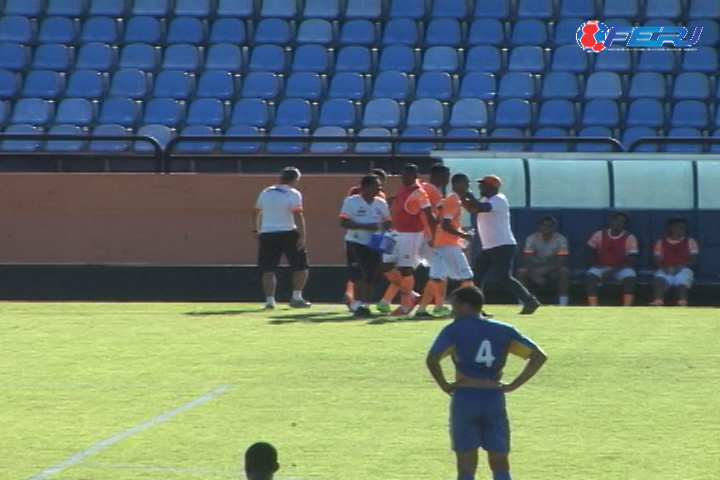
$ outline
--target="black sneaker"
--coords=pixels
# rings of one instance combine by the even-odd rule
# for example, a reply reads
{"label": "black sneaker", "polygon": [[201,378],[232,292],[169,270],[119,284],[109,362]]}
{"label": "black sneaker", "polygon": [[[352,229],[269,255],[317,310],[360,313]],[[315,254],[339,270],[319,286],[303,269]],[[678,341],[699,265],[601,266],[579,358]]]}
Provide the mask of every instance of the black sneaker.
{"label": "black sneaker", "polygon": [[290,303],[289,306],[293,308],[310,308],[312,305],[308,300],[302,299],[297,300],[293,299]]}
{"label": "black sneaker", "polygon": [[522,315],[530,315],[534,313],[541,305],[541,303],[535,298],[533,298],[523,306],[523,308],[520,313]]}
{"label": "black sneaker", "polygon": [[427,311],[423,311],[425,312],[417,312],[414,316],[414,318],[421,319],[434,319],[435,317],[434,315]]}
{"label": "black sneaker", "polygon": [[359,306],[354,312],[354,316],[358,318],[368,318],[372,316],[371,312],[369,308],[370,307],[363,306]]}

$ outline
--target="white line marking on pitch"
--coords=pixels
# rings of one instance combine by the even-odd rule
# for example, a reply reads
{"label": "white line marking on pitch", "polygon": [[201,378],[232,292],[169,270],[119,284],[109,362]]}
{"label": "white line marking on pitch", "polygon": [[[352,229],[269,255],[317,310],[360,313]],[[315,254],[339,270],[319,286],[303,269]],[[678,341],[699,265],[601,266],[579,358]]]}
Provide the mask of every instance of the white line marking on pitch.
{"label": "white line marking on pitch", "polygon": [[232,386],[226,385],[222,385],[200,396],[189,402],[167,411],[145,422],[139,424],[103,440],[91,446],[84,450],[80,451],[32,476],[27,480],[44,480],[55,474],[81,462],[92,455],[146,429],[168,420],[186,411],[194,408],[210,401],[222,394],[230,390]]}
{"label": "white line marking on pitch", "polygon": [[134,388],[207,388],[211,386],[207,384],[103,384],[81,383],[22,383],[0,382],[0,388],[86,388],[111,389]]}

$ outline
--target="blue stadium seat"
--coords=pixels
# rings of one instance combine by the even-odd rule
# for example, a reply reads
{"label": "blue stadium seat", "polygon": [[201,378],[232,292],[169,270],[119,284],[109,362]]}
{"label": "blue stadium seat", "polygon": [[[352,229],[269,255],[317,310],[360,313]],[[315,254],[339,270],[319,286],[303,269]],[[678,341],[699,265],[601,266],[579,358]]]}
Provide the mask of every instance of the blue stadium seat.
{"label": "blue stadium seat", "polygon": [[[613,137],[612,131],[605,127],[596,126],[594,127],[589,127],[581,129],[578,133],[576,137]],[[609,152],[613,149],[607,144],[603,144],[599,143],[595,144],[589,143],[578,143],[575,147],[576,152]],[[594,102],[608,102],[605,100],[598,100]]]}
{"label": "blue stadium seat", "polygon": [[507,99],[499,102],[495,113],[495,125],[501,127],[528,127],[532,121],[532,115],[530,103],[527,101],[519,99]]}
{"label": "blue stadium seat", "polygon": [[288,98],[299,98],[309,100],[320,100],[324,95],[324,91],[323,78],[318,74],[310,72],[299,72],[289,76],[286,82],[285,89],[285,96]]}
{"label": "blue stadium seat", "polygon": [[462,99],[467,98],[474,98],[484,100],[494,100],[498,90],[495,75],[490,73],[476,72],[472,72],[463,76],[458,94],[458,98]]}
{"label": "blue stadium seat", "polygon": [[[454,128],[447,131],[445,135],[446,138],[457,138],[480,137],[480,132],[474,128]],[[471,151],[480,150],[480,143],[460,142],[446,142],[442,148],[446,150],[459,151]]]}
{"label": "blue stadium seat", "polygon": [[[715,144],[710,146],[710,152],[713,153],[720,153],[720,144]],[[720,129],[716,129],[712,136],[715,138],[719,138],[720,136]],[[720,123],[716,118],[716,124]]]}
{"label": "blue stadium seat", "polygon": [[198,71],[202,63],[201,50],[197,47],[192,45],[182,44],[169,45],[164,50],[164,55],[162,68],[169,70],[179,70],[191,72]]}
{"label": "blue stadium seat", "polygon": [[300,25],[297,33],[296,42],[300,44],[314,44],[327,45],[335,41],[335,36],[332,25],[329,21],[321,19],[309,19],[303,21]]}
{"label": "blue stadium seat", "polygon": [[545,60],[542,48],[533,46],[522,46],[511,49],[508,67],[508,71],[521,72],[542,73],[545,69]]}
{"label": "blue stadium seat", "polygon": [[83,24],[81,36],[81,41],[84,43],[98,42],[103,43],[118,43],[120,36],[120,30],[118,21],[116,19],[108,17],[93,17],[87,19]]}
{"label": "blue stadium seat", "polygon": [[684,127],[706,129],[709,125],[709,114],[707,106],[705,102],[697,100],[681,100],[673,106],[670,121],[671,127]]}
{"label": "blue stadium seat", "polygon": [[288,44],[293,36],[290,23],[284,20],[276,18],[264,18],[259,21],[255,29],[255,33],[254,40],[256,44],[274,44],[283,45]]}
{"label": "blue stadium seat", "polygon": [[469,15],[470,2],[466,0],[442,0],[433,2],[431,13],[431,18],[449,18],[461,20],[465,18]]}
{"label": "blue stadium seat", "polygon": [[117,71],[113,76],[110,87],[110,97],[120,97],[136,99],[142,99],[148,94],[150,87],[148,77],[142,71],[135,69],[126,69]]}
{"label": "blue stadium seat", "polygon": [[589,19],[596,18],[597,11],[595,1],[591,0],[561,0],[560,14],[559,16],[564,19],[569,18],[580,18]]}
{"label": "blue stadium seat", "polygon": [[327,73],[330,69],[330,56],[327,48],[320,45],[301,45],[295,49],[292,64],[292,70],[295,72]]}
{"label": "blue stadium seat", "polygon": [[475,5],[475,12],[474,16],[477,18],[484,18],[507,19],[510,15],[510,10],[511,0],[476,0]]}
{"label": "blue stadium seat", "polygon": [[[674,153],[693,154],[702,153],[704,147],[700,144],[667,144],[664,148],[665,151],[669,153]],[[684,127],[686,128],[672,128],[668,133],[668,137],[703,137],[702,133],[697,129]]]}
{"label": "blue stadium seat", "polygon": [[190,105],[186,121],[188,125],[201,125],[213,127],[219,127],[225,123],[225,105],[218,99],[205,98],[194,100]]}
{"label": "blue stadium seat", "polygon": [[[82,150],[85,142],[82,140],[46,140],[44,150],[50,152],[78,152]],[[48,134],[55,135],[70,135],[77,136],[83,133],[81,127],[74,125],[56,125],[49,129]]]}
{"label": "blue stadium seat", "polygon": [[[0,150],[7,152],[34,152],[40,149],[41,140],[11,140],[5,139],[0,145]],[[39,134],[43,133],[43,129],[32,125],[9,125],[3,133],[28,134]]]}
{"label": "blue stadium seat", "polygon": [[[7,70],[0,70],[0,98],[13,98],[18,92],[22,83],[21,78],[18,74]],[[3,117],[0,117],[0,124],[2,124]]]}
{"label": "blue stadium seat", "polygon": [[12,70],[16,71],[26,68],[30,60],[30,49],[26,46],[15,43],[0,43],[0,69]]}
{"label": "blue stadium seat", "polygon": [[163,36],[163,31],[161,23],[157,18],[137,16],[129,18],[125,25],[124,38],[125,43],[138,43],[159,44]]}
{"label": "blue stadium seat", "polygon": [[395,100],[407,100],[410,95],[410,82],[409,77],[405,73],[394,71],[385,71],[376,76],[371,94],[372,98],[389,98]]}
{"label": "blue stadium seat", "polygon": [[[292,154],[301,153],[305,151],[307,147],[307,143],[303,142],[268,142],[266,146],[267,153],[284,154]],[[300,127],[288,125],[274,127],[270,132],[270,136],[293,136],[302,137],[306,136],[305,131]]]}
{"label": "blue stadium seat", "polygon": [[[433,150],[437,146],[431,142],[413,143],[402,142],[398,144],[398,152],[402,154],[424,155]],[[401,137],[431,137],[435,135],[434,131],[428,127],[408,127],[402,132]]]}
{"label": "blue stadium seat", "polygon": [[183,103],[170,99],[158,99],[156,98],[149,101],[145,106],[145,110],[143,120],[143,124],[153,124],[164,125],[170,127],[176,127],[184,120],[185,111]]}
{"label": "blue stadium seat", "polygon": [[607,50],[602,52],[602,55],[597,55],[597,58],[595,62],[595,71],[611,71],[621,73],[626,73],[630,71],[632,63],[630,51],[626,50]]}
{"label": "blue stadium seat", "polygon": [[618,102],[607,100],[591,100],[585,104],[584,108],[582,125],[592,127],[600,127],[615,128],[620,122],[620,115]]}
{"label": "blue stadium seat", "polygon": [[140,16],[167,17],[170,11],[169,0],[134,0],[131,12],[133,15]]}
{"label": "blue stadium seat", "polygon": [[221,100],[229,100],[235,97],[236,88],[235,83],[235,79],[230,72],[218,71],[206,71],[200,76],[196,93],[197,98],[217,98]]}
{"label": "blue stadium seat", "polygon": [[309,101],[298,99],[286,99],[278,104],[274,122],[275,126],[292,126],[305,128],[310,127],[313,122],[313,115],[312,106]]}
{"label": "blue stadium seat", "polygon": [[638,3],[638,0],[606,0],[604,3],[604,7],[601,15],[606,18],[634,18],[639,16],[640,11]]}
{"label": "blue stadium seat", "polygon": [[[89,43],[80,47],[75,65],[75,69],[92,70],[106,72],[114,68],[117,61],[117,53],[110,45],[99,43]],[[0,59],[2,58],[0,45]]]}
{"label": "blue stadium seat", "polygon": [[543,77],[541,97],[545,99],[575,99],[580,95],[578,77],[572,73],[559,71],[561,72],[550,72]]}
{"label": "blue stadium seat", "polygon": [[[339,154],[346,153],[349,148],[348,144],[345,142],[313,142],[310,147],[310,153],[333,154]],[[343,127],[326,126],[324,127],[320,127],[314,131],[313,136],[325,136],[346,137],[347,133]]]}
{"label": "blue stadium seat", "polygon": [[415,126],[437,128],[442,127],[445,123],[445,109],[440,101],[433,99],[420,99],[412,102],[409,106],[407,118],[407,125],[410,127],[417,127]]}
{"label": "blue stadium seat", "polygon": [[637,71],[648,71],[662,73],[669,73],[675,70],[675,55],[673,51],[667,50],[654,50],[645,50],[640,52],[639,61],[637,67]]}
{"label": "blue stadium seat", "polygon": [[68,97],[75,98],[98,99],[105,95],[106,82],[104,76],[100,73],[96,71],[84,70],[77,70],[70,75],[66,94]]}
{"label": "blue stadium seat", "polygon": [[340,0],[305,0],[305,7],[302,15],[306,18],[312,18],[337,19],[339,18],[341,10]]}
{"label": "blue stadium seat", "polygon": [[667,87],[665,79],[661,74],[653,72],[641,72],[631,76],[630,87],[628,95],[630,99],[647,98],[664,99],[667,94]]}
{"label": "blue stadium seat", "polygon": [[424,18],[426,14],[425,5],[425,0],[397,0],[390,2],[389,18],[408,18],[416,20],[420,20]]}
{"label": "blue stadium seat", "polygon": [[538,122],[539,126],[572,128],[576,123],[576,113],[574,104],[568,100],[556,99],[544,101],[540,107]]}
{"label": "blue stadium seat", "polygon": [[377,40],[375,25],[368,20],[360,19],[355,19],[353,20],[349,20],[343,23],[340,32],[339,43],[343,45],[358,45],[371,46],[375,44]]}
{"label": "blue stadium seat", "polygon": [[503,25],[498,19],[484,18],[473,21],[470,27],[468,35],[468,45],[502,45],[505,41],[505,34]]}
{"label": "blue stadium seat", "polygon": [[[630,127],[623,130],[622,142],[623,146],[629,151],[632,144],[640,138],[651,137],[657,137],[658,135],[656,130],[648,127]],[[638,152],[656,152],[660,150],[657,144],[647,144],[639,146],[635,151]]]}
{"label": "blue stadium seat", "polygon": [[467,98],[458,101],[453,104],[448,126],[455,128],[461,128],[465,127],[474,128],[485,128],[488,124],[488,115],[487,104],[481,100],[473,98]]}
{"label": "blue stadium seat", "polygon": [[429,22],[426,27],[425,38],[425,45],[432,46],[449,46],[458,47],[462,42],[462,36],[460,23],[456,20],[448,18],[435,19]]}
{"label": "blue stadium seat", "polygon": [[[355,146],[355,153],[364,154],[386,154],[392,152],[392,146],[390,142],[358,142]],[[374,127],[376,128],[364,128],[358,133],[358,137],[391,137],[391,132],[387,129]]]}
{"label": "blue stadium seat", "polygon": [[382,0],[347,0],[347,3],[345,11],[345,16],[349,19],[379,19],[382,14]]}
{"label": "blue stadium seat", "polygon": [[199,19],[191,17],[176,17],[170,24],[166,40],[170,44],[189,44],[198,45],[204,42],[206,34],[206,26]]}
{"label": "blue stadium seat", "polygon": [[346,46],[339,49],[334,67],[336,72],[359,73],[369,73],[372,69],[372,57],[371,52],[368,48],[360,46]]}
{"label": "blue stadium seat", "polygon": [[627,126],[644,126],[656,128],[660,128],[664,126],[665,120],[665,116],[663,107],[661,103],[654,99],[640,99],[632,101],[629,105],[626,122]]}
{"label": "blue stadium seat", "polygon": [[164,70],[159,73],[155,79],[153,95],[156,98],[169,98],[179,100],[186,100],[195,92],[194,78],[186,72],[168,70]]}
{"label": "blue stadium seat", "polygon": [[708,76],[702,73],[692,72],[686,72],[676,76],[673,91],[673,98],[677,100],[692,99],[701,100],[708,99],[711,94],[710,80]]}
{"label": "blue stadium seat", "polygon": [[233,72],[237,72],[241,70],[244,64],[242,52],[238,46],[226,43],[213,45],[207,50],[205,66],[206,70],[219,70]]}
{"label": "blue stadium seat", "polygon": [[219,0],[215,14],[219,17],[231,17],[248,18],[253,16],[255,12],[254,9],[254,0]]}
{"label": "blue stadium seat", "polygon": [[108,124],[118,124],[127,127],[131,127],[138,121],[140,114],[140,109],[138,103],[129,98],[107,98],[101,105],[99,119],[99,123]]}
{"label": "blue stadium seat", "polygon": [[[90,142],[89,149],[91,152],[114,153],[121,153],[126,152],[129,148],[129,142],[118,139],[119,140],[108,140],[104,141],[96,140]],[[92,135],[103,136],[127,136],[128,132],[126,128],[121,125],[115,124],[98,124],[92,131]]]}
{"label": "blue stadium seat", "polygon": [[428,72],[421,75],[417,81],[415,96],[420,99],[425,98],[431,98],[444,101],[449,101],[454,96],[453,79],[450,74],[442,72]]}
{"label": "blue stadium seat", "polygon": [[6,16],[4,17],[0,17],[0,42],[5,42],[28,43],[33,42],[35,38],[35,29],[33,24],[28,17],[10,16]]}
{"label": "blue stadium seat", "polygon": [[36,17],[40,16],[44,8],[44,0],[5,0],[4,15],[13,15],[31,17]]}
{"label": "blue stadium seat", "polygon": [[44,70],[32,70],[26,76],[22,92],[22,96],[27,97],[36,97],[46,99],[56,99],[63,92],[65,85],[65,78],[56,72]]}
{"label": "blue stadium seat", "polygon": [[[720,17],[720,3],[716,0],[691,0],[688,15],[692,19],[704,19]],[[705,33],[703,30],[703,36]]]}
{"label": "blue stadium seat", "polygon": [[298,6],[296,0],[263,0],[261,9],[260,16],[264,18],[295,18],[298,14]]}
{"label": "blue stadium seat", "polygon": [[405,18],[401,18],[399,19],[393,19],[385,24],[382,39],[383,45],[405,45],[416,46],[419,42],[418,24],[413,20]]}
{"label": "blue stadium seat", "polygon": [[[713,20],[707,20],[702,19],[698,20],[693,20],[687,23],[686,27],[690,36],[698,26],[702,29],[701,34],[695,46],[715,46],[720,40],[720,29],[717,22]],[[716,4],[720,6],[720,2]]]}
{"label": "blue stadium seat", "polygon": [[357,122],[357,115],[356,108],[352,101],[345,99],[336,98],[327,100],[322,103],[320,107],[320,113],[318,123],[319,126],[330,126],[347,128],[351,128],[355,126]]}
{"label": "blue stadium seat", "polygon": [[[554,50],[551,68],[552,72],[564,72],[583,73],[588,70],[589,62],[590,57],[575,44],[571,45],[563,45]],[[603,52],[603,56],[606,54],[612,52]]]}
{"label": "blue stadium seat", "polygon": [[46,8],[45,12],[47,16],[79,17],[84,16],[88,2],[85,0],[50,0]]}
{"label": "blue stadium seat", "polygon": [[242,97],[249,98],[274,99],[280,95],[280,82],[278,76],[273,73],[267,72],[251,72],[245,77],[242,89]]}
{"label": "blue stadium seat", "polygon": [[13,111],[10,122],[16,124],[26,124],[38,126],[43,126],[49,124],[54,115],[54,108],[52,102],[43,100],[38,98],[22,98],[16,102]]}
{"label": "blue stadium seat", "polygon": [[383,48],[380,54],[379,67],[379,71],[385,71],[392,70],[406,72],[411,72],[415,71],[417,67],[417,63],[415,51],[411,47],[402,45],[396,45]]}
{"label": "blue stadium seat", "polygon": [[121,17],[125,16],[127,9],[127,2],[124,0],[90,0],[90,6],[88,12],[90,16],[98,16]]}
{"label": "blue stadium seat", "polygon": [[595,72],[590,75],[587,81],[584,96],[587,99],[611,99],[616,100],[623,96],[623,90],[621,77],[615,72]]}
{"label": "blue stadium seat", "polygon": [[196,17],[205,18],[210,16],[213,11],[210,0],[176,0],[174,10],[174,14],[178,16]]}
{"label": "blue stadium seat", "polygon": [[72,54],[71,50],[68,46],[61,44],[43,44],[36,47],[33,63],[32,65],[34,69],[43,69],[63,72],[68,70],[72,62]]}
{"label": "blue stadium seat", "polygon": [[262,71],[276,73],[283,73],[285,69],[287,61],[285,52],[282,47],[275,45],[260,45],[252,49],[249,66],[251,71]]}
{"label": "blue stadium seat", "polygon": [[363,100],[366,94],[366,80],[360,73],[343,72],[345,73],[337,73],[332,77],[329,88],[328,95],[329,98],[346,98],[352,100]]}
{"label": "blue stadium seat", "polygon": [[682,9],[680,0],[646,0],[645,11],[645,16],[648,18],[676,19],[680,17],[682,13]]}
{"label": "blue stadium seat", "polygon": [[645,22],[644,22],[643,26],[654,26],[667,27],[671,27],[675,25],[673,21],[666,19],[650,19]]}
{"label": "blue stadium seat", "polygon": [[[168,143],[175,137],[175,132],[165,125],[157,125],[153,124],[151,125],[145,125],[139,128],[137,132],[137,136],[146,136],[155,139],[160,145],[163,150],[167,147]],[[134,151],[140,153],[154,153],[154,150],[151,145],[145,142],[135,142]]]}
{"label": "blue stadium seat", "polygon": [[[570,144],[563,142],[551,143],[533,143],[531,150],[537,152],[565,152],[569,151]],[[568,135],[567,131],[561,128],[551,127],[546,127],[544,128],[540,128],[534,133],[534,137],[538,138],[559,137],[567,137]]]}
{"label": "blue stadium seat", "polygon": [[389,99],[373,99],[366,103],[362,124],[366,127],[375,127],[396,128],[401,122],[401,114],[400,105],[396,101]]}
{"label": "blue stadium seat", "polygon": [[66,98],[59,103],[55,120],[55,124],[66,124],[82,126],[87,126],[95,122],[95,109],[93,104],[89,100],[81,98]]}
{"label": "blue stadium seat", "polygon": [[[177,143],[177,153],[211,153],[218,147],[218,142],[210,141],[186,141]],[[184,127],[181,131],[179,137],[200,136],[214,137],[218,135],[216,131],[209,126],[201,125],[192,125]]]}
{"label": "blue stadium seat", "polygon": [[687,50],[683,52],[682,70],[687,72],[691,71],[709,73],[716,73],[718,70],[718,62],[717,51],[714,47],[702,46],[697,48],[694,50]]}
{"label": "blue stadium seat", "polygon": [[247,34],[244,22],[238,19],[230,18],[221,18],[213,22],[209,37],[209,43],[214,44],[220,43],[243,44],[247,41]]}
{"label": "blue stadium seat", "polygon": [[9,106],[8,102],[4,101],[0,101],[0,125],[6,124],[6,120],[9,114],[10,107]]}
{"label": "blue stadium seat", "polygon": [[[501,143],[489,143],[487,148],[491,151],[522,151],[527,149],[527,145],[520,142],[514,143],[516,142]],[[491,132],[490,137],[515,137],[519,138],[523,136],[523,132],[517,128],[496,128]]]}
{"label": "blue stadium seat", "polygon": [[547,29],[547,24],[539,20],[519,20],[512,26],[511,41],[511,45],[529,45],[536,46],[546,44],[548,40]]}
{"label": "blue stadium seat", "polygon": [[[553,42],[556,45],[576,45],[576,34],[579,27],[584,21],[584,20],[577,18],[564,18],[555,25],[554,31]],[[568,3],[574,5],[577,3],[572,0],[566,0],[566,4]]]}
{"label": "blue stadium seat", "polygon": [[[260,151],[260,143],[256,141],[248,141],[246,142],[222,142],[221,147],[222,151],[226,153],[256,153]],[[225,131],[225,136],[236,136],[259,137],[260,133],[257,127],[245,125],[235,125]]]}
{"label": "blue stadium seat", "polygon": [[536,93],[535,79],[530,73],[510,72],[501,77],[498,94],[498,98],[502,99],[511,98],[529,99],[535,97]]}
{"label": "blue stadium seat", "polygon": [[553,5],[553,0],[519,0],[517,10],[517,16],[522,19],[525,18],[539,19],[546,20],[554,16]]}
{"label": "blue stadium seat", "polygon": [[475,46],[470,49],[466,56],[465,68],[466,72],[479,72],[498,73],[502,71],[503,66],[503,62],[500,50],[498,48],[491,46]]}
{"label": "blue stadium seat", "polygon": [[142,43],[128,44],[122,49],[120,57],[119,68],[124,69],[128,68],[137,69],[145,71],[151,71],[156,69],[159,61],[159,54],[157,49],[150,45]]}

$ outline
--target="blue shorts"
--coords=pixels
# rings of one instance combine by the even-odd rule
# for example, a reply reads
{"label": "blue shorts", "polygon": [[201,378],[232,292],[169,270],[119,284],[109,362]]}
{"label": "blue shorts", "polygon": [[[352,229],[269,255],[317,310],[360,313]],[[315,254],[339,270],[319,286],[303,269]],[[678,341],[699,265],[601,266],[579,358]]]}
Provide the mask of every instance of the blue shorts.
{"label": "blue shorts", "polygon": [[482,389],[462,388],[456,390],[452,398],[450,409],[450,433],[453,450],[462,452],[475,450],[481,448],[489,452],[508,453],[510,449],[510,432],[504,392],[493,389]]}

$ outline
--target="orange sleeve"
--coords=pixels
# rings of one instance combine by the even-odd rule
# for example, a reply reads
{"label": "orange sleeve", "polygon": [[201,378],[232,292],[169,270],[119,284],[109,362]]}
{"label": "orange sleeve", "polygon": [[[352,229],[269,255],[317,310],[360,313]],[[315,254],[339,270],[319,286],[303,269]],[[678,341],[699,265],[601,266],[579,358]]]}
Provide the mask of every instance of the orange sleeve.
{"label": "orange sleeve", "polygon": [[291,211],[296,212],[302,212],[304,210],[302,205],[299,205],[292,208]]}

